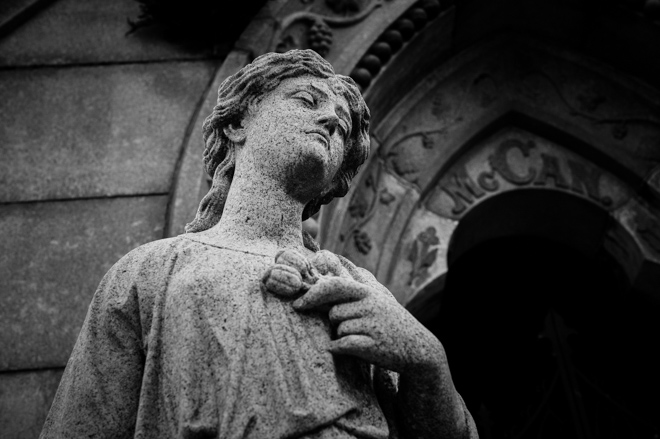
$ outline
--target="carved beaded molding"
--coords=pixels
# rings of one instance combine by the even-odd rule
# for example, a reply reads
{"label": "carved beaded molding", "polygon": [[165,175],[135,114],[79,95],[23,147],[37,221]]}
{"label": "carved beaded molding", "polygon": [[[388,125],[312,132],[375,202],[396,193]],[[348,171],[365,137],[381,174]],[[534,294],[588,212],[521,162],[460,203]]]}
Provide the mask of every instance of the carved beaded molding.
{"label": "carved beaded molding", "polygon": [[381,71],[399,50],[412,39],[414,35],[420,31],[434,19],[439,16],[442,10],[447,9],[450,5],[449,1],[443,4],[438,0],[421,0],[413,5],[380,36],[358,63],[356,68],[350,73],[350,77],[365,91]]}
{"label": "carved beaded molding", "polygon": [[[613,72],[545,44],[505,37],[476,46],[440,65],[394,106],[376,128],[377,155],[365,166],[350,199],[324,211],[322,244],[374,271],[402,303],[410,303],[435,288],[447,269],[449,242],[457,225],[472,208],[507,191],[537,189],[579,197],[600,207],[616,220],[617,225],[604,239],[608,249],[624,249],[631,254],[614,259],[635,261],[624,266],[632,282],[660,273],[660,229],[657,225],[657,210],[643,199],[658,190],[649,174],[657,161],[660,129],[655,101],[646,88]],[[623,150],[637,151],[636,163],[619,172]],[[497,138],[500,128],[515,129]],[[641,171],[631,176],[631,167]],[[544,120],[554,120],[538,128]],[[589,126],[588,137],[582,130]]]}
{"label": "carved beaded molding", "polygon": [[[420,0],[407,9],[377,40],[360,60],[350,75],[364,92],[374,79],[402,47],[433,20],[444,10],[451,6],[451,2],[442,3],[438,0]],[[356,3],[350,11],[359,11],[356,15],[344,17],[332,17],[309,11],[302,11],[291,14],[282,20],[274,39],[275,43],[270,49],[279,52],[283,52],[295,48],[309,47],[324,57],[328,55],[333,43],[333,36],[332,27],[344,27],[356,24],[362,21],[377,8],[384,5],[383,0],[372,0],[361,12]],[[307,24],[306,39],[306,44],[290,30],[298,23]],[[336,12],[345,12],[349,10],[338,10],[336,2],[325,1]]]}

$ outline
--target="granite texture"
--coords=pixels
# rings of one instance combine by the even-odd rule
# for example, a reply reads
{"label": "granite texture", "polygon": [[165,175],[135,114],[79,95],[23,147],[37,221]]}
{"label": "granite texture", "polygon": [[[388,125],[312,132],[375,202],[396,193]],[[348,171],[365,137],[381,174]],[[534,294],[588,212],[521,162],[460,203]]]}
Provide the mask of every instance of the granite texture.
{"label": "granite texture", "polygon": [[154,196],[4,205],[0,206],[0,227],[4,232],[0,241],[0,365],[0,371],[65,366],[82,324],[95,288],[105,272],[124,254],[139,245],[162,238],[167,196]]}
{"label": "granite texture", "polygon": [[212,76],[214,65],[208,61],[135,65],[11,70],[0,72],[0,141],[2,145],[2,159],[0,163],[0,202],[59,199],[120,195],[165,193],[169,191],[176,163],[188,125]]}
{"label": "granite texture", "polygon": [[0,373],[0,436],[4,439],[31,439],[38,437],[59,384],[64,368],[35,370],[19,372],[6,372]]}
{"label": "granite texture", "polygon": [[214,182],[185,235],[144,245],[121,259],[105,276],[96,293],[42,433],[41,437],[190,437],[297,438],[477,437],[475,425],[453,384],[442,344],[403,308],[369,272],[317,246],[302,230],[302,220],[314,214],[322,204],[346,193],[351,180],[369,152],[369,111],[352,79],[335,75],[330,65],[312,51],[295,51],[261,56],[220,85],[218,103],[204,125],[205,165]]}

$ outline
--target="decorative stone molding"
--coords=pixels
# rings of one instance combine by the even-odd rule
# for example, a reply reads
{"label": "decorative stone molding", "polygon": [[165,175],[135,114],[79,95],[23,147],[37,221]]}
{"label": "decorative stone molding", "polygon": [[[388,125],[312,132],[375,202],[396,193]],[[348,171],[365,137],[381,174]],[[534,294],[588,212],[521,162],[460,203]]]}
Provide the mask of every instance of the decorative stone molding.
{"label": "decorative stone molding", "polygon": [[[343,253],[371,271],[394,292],[402,303],[409,303],[442,283],[447,267],[447,250],[455,229],[469,211],[488,199],[523,190],[550,190],[585,200],[608,212],[620,228],[610,231],[602,245],[618,258],[635,261],[627,271],[632,280],[660,272],[659,235],[653,224],[660,202],[660,118],[654,91],[604,66],[536,42],[506,37],[480,44],[450,58],[453,12],[434,0],[416,2],[370,2],[360,10],[344,5],[353,16],[334,18],[363,19],[363,27],[345,27],[340,34],[325,18],[329,14],[299,10],[309,3],[279,2],[268,19],[275,23],[272,32],[261,26],[259,32],[247,30],[239,46],[255,54],[274,48],[290,34],[299,35],[297,45],[318,44],[340,73],[349,73],[361,85],[370,105],[375,101],[373,127],[372,155],[347,196],[324,208],[320,220],[320,242],[333,252]],[[473,149],[505,127],[521,128],[536,138],[497,142],[485,149]],[[479,168],[463,171],[459,166],[471,157],[470,153],[484,152]],[[423,248],[424,233],[434,229],[439,243]],[[307,39],[317,17],[326,24],[316,26],[313,40]],[[327,28],[333,30],[333,45],[329,45]],[[396,60],[398,69],[384,68]],[[496,152],[507,147],[506,158]],[[384,14],[388,19],[376,20],[377,14]],[[199,176],[201,191],[207,183]],[[423,71],[425,76],[414,76],[413,71]],[[394,84],[403,91],[390,91]]]}
{"label": "decorative stone molding", "polygon": [[362,57],[350,75],[365,91],[374,79],[398,51],[431,21],[439,15],[443,8],[448,7],[437,0],[420,0],[412,6],[386,30],[368,50],[366,55]]}
{"label": "decorative stone molding", "polygon": [[[339,17],[324,15],[309,11],[301,11],[295,12],[283,18],[280,23],[274,39],[276,43],[271,49],[272,51],[283,52],[293,49],[301,49],[310,48],[326,58],[333,42],[333,33],[330,27],[344,27],[354,25],[362,21],[377,8],[383,5],[384,0],[372,0],[361,12],[356,2],[351,2],[349,6],[343,2],[334,2],[328,1],[328,6],[336,12],[359,11],[356,15]],[[297,23],[303,23],[307,26],[306,41],[302,41],[301,35],[291,30]]]}
{"label": "decorative stone molding", "polygon": [[432,248],[440,245],[440,239],[438,238],[436,228],[432,226],[428,226],[423,232],[418,233],[412,244],[408,258],[412,265],[412,268],[408,282],[409,285],[415,285],[420,284],[427,280],[429,276],[429,268],[432,267],[437,259],[438,248]]}
{"label": "decorative stone molding", "polygon": [[[460,54],[425,77],[385,117],[376,121],[372,132],[378,140],[376,152],[350,196],[345,213],[331,205],[324,211],[321,223],[323,244],[375,272],[404,305],[425,295],[428,288],[437,288],[448,268],[448,251],[454,231],[473,208],[516,192],[540,191],[539,196],[550,192],[595,206],[616,224],[603,238],[602,247],[622,264],[631,282],[636,285],[649,276],[660,279],[660,256],[656,249],[660,233],[652,224],[660,222],[660,191],[652,178],[660,162],[660,111],[653,91],[610,70],[540,44],[504,38]],[[370,237],[370,250],[366,253],[353,238],[354,233]],[[388,203],[381,202],[383,192],[394,196]],[[370,88],[368,97],[383,91]],[[427,239],[432,230],[439,241]]]}

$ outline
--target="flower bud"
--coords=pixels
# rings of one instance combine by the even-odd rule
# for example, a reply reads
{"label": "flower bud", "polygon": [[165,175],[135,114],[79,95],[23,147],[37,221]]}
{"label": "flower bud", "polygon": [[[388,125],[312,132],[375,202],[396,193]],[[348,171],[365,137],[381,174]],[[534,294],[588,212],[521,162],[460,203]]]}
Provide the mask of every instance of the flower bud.
{"label": "flower bud", "polygon": [[302,291],[304,286],[300,272],[295,268],[288,265],[281,264],[277,264],[266,271],[262,279],[263,284],[267,290],[275,294],[286,297],[291,297],[296,295]]}

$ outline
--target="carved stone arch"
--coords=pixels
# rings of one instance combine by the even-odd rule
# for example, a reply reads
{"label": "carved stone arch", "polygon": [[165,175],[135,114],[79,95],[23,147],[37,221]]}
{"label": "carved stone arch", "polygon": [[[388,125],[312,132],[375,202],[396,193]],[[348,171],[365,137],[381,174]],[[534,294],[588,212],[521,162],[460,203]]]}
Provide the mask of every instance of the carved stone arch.
{"label": "carved stone arch", "polygon": [[[323,210],[321,245],[346,256],[376,273],[401,302],[419,310],[425,306],[423,298],[439,288],[447,268],[447,245],[466,211],[506,189],[557,190],[600,206],[616,225],[602,244],[618,259],[630,259],[626,269],[631,282],[658,300],[656,288],[660,281],[660,236],[659,223],[660,103],[659,94],[606,66],[545,44],[508,36],[472,47],[442,63],[406,91],[399,101],[389,109],[376,108],[373,135],[374,155],[359,176],[349,197]],[[366,92],[367,102],[380,102],[392,84],[388,78],[377,78]],[[508,154],[517,154],[515,166],[530,169],[537,175],[504,174],[501,148]],[[401,66],[414,76],[415,66]],[[625,249],[627,256],[615,255]]]}
{"label": "carved stone arch", "polygon": [[[329,28],[333,38],[324,55],[339,73],[349,74],[361,85],[372,114],[372,156],[359,174],[349,195],[322,209],[319,240],[325,248],[346,254],[371,270],[396,293],[401,303],[408,303],[431,284],[441,282],[441,274],[433,271],[446,257],[431,244],[425,251],[423,241],[447,240],[457,223],[457,218],[441,218],[435,237],[410,227],[422,224],[411,215],[424,211],[422,203],[455,162],[487,136],[506,126],[521,127],[563,148],[570,143],[570,152],[613,174],[635,193],[635,208],[629,212],[618,212],[620,223],[636,233],[636,241],[645,255],[660,252],[660,232],[657,228],[658,191],[660,187],[660,98],[657,92],[604,65],[548,44],[505,34],[454,53],[455,7],[434,0],[396,1],[367,0],[354,2],[358,10],[336,12],[325,2],[308,3],[294,0],[268,3],[247,28],[217,72],[187,138],[169,205],[167,235],[182,233],[184,224],[192,219],[199,200],[209,187],[201,168],[201,124],[214,106],[219,83],[262,52],[289,49],[289,33],[298,47],[315,47],[322,38],[315,34],[322,27],[326,45]],[[398,289],[390,282],[399,276],[392,269],[393,265],[417,264],[416,273],[428,278],[416,291]],[[655,268],[655,257],[645,256],[644,264]],[[413,169],[421,163],[429,170],[421,175]],[[416,257],[411,256],[413,241],[419,241]]]}
{"label": "carved stone arch", "polygon": [[[169,211],[168,235],[178,234],[191,218],[208,185],[201,171],[201,124],[215,103],[216,90],[221,81],[263,52],[308,46],[322,52],[339,73],[352,76],[361,87],[372,114],[372,153],[347,196],[321,209],[319,241],[323,247],[345,256],[376,274],[402,304],[420,318],[435,315],[450,263],[479,243],[499,236],[522,235],[565,239],[585,253],[603,253],[618,263],[628,284],[658,303],[660,279],[660,92],[628,75],[636,75],[659,88],[660,66],[652,52],[659,36],[637,22],[639,33],[617,29],[617,7],[604,3],[596,15],[590,2],[542,2],[526,7],[520,2],[448,2],[432,0],[376,0],[327,1],[273,0],[255,17],[219,69],[189,135],[179,167]],[[536,230],[540,203],[572,211],[580,226],[598,224],[576,243],[575,236],[582,229]],[[529,222],[491,230],[479,225],[489,217],[525,204],[537,203]],[[467,5],[489,25],[470,39],[461,33],[460,5]],[[601,29],[602,41],[592,35],[590,55],[568,40],[582,37],[586,26]],[[492,18],[501,25],[490,27],[490,13],[508,5],[509,9]],[[637,45],[631,57],[621,56],[623,49]],[[464,369],[460,365],[451,370],[455,378]],[[610,52],[619,52],[619,62],[613,62]],[[526,15],[532,18],[529,25],[519,23]],[[562,10],[546,21],[554,8]],[[331,10],[330,3],[345,10]],[[564,18],[574,21],[565,27]]]}

